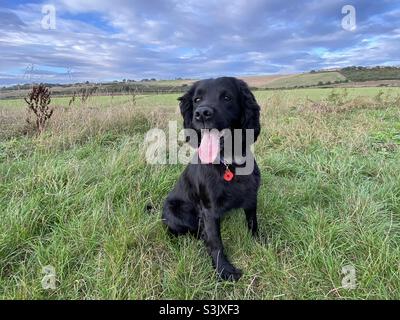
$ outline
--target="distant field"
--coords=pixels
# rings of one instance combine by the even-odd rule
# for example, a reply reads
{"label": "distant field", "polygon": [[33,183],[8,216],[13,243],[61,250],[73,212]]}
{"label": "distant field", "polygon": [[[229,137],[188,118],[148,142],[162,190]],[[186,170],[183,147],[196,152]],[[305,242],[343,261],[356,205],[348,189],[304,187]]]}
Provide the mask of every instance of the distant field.
{"label": "distant field", "polygon": [[[95,95],[100,95],[117,96],[125,94],[153,94],[175,92],[183,92],[187,86],[191,84],[196,80],[157,80],[155,81],[121,82],[117,82],[100,84],[93,83],[87,84],[74,84],[61,86],[59,85],[55,85],[50,88],[54,96],[65,96],[70,97],[75,93],[77,97],[81,96],[83,92],[93,90]],[[0,99],[8,99],[12,98],[25,97],[28,93],[32,85],[26,85],[16,89],[7,89],[9,88],[0,89]]]}
{"label": "distant field", "polygon": [[275,79],[277,80],[272,81],[265,86],[267,88],[286,88],[302,86],[313,86],[321,84],[325,84],[329,82],[333,84],[336,81],[342,81],[347,79],[343,75],[338,72],[324,72],[320,73],[311,73],[299,74]]}
{"label": "distant field", "polygon": [[[308,89],[282,90],[278,91],[264,90],[260,90],[254,91],[256,97],[262,101],[272,96],[278,95],[292,101],[295,99],[305,99],[320,100],[326,98],[330,93],[335,92],[340,93],[345,91],[341,88],[330,89],[332,88],[310,88]],[[170,94],[159,94],[137,95],[135,98],[135,103],[141,107],[169,107],[173,106],[177,107],[178,103],[177,99],[181,94],[174,93]],[[395,94],[400,93],[400,88],[395,87],[391,88],[381,87],[367,87],[363,88],[347,88],[345,90],[350,97],[364,96],[368,97],[372,97],[376,95],[380,92],[387,94]],[[103,107],[108,107],[113,105],[132,104],[132,97],[128,95],[126,95],[112,97],[108,96],[91,96],[86,104],[92,104]],[[0,108],[24,108],[26,104],[23,99],[13,99],[1,100],[0,98]],[[56,97],[52,99],[54,106],[68,106],[70,98],[58,98]],[[81,105],[78,98],[74,105]]]}
{"label": "distant field", "polygon": [[152,86],[178,86],[187,85],[191,84],[197,80],[181,79],[183,80],[161,80],[144,82],[141,84]]}
{"label": "distant field", "polygon": [[[250,87],[257,89],[286,89],[316,87],[376,87],[380,86],[385,87],[400,87],[400,68],[365,68],[359,69],[355,67],[341,69],[340,71],[321,71],[297,74],[275,75],[241,76],[239,78],[247,82]],[[87,91],[93,91],[95,95],[104,96],[139,95],[146,95],[176,93],[182,93],[196,80],[192,79],[160,80],[150,80],[146,79],[141,81],[117,81],[105,83],[84,83],[65,85],[50,85],[53,96],[64,97],[71,97],[74,93],[78,97]],[[11,99],[22,98],[26,96],[31,88],[32,84],[23,85],[0,89],[0,99]]]}
{"label": "distant field", "polygon": [[[261,108],[261,134],[254,148],[262,179],[258,200],[260,238],[254,239],[248,232],[243,212],[238,210],[227,216],[222,223],[222,237],[228,254],[234,264],[243,270],[243,277],[236,283],[218,281],[204,245],[192,237],[170,238],[160,220],[160,212],[165,198],[184,169],[184,165],[150,165],[145,160],[144,135],[152,128],[162,128],[167,134],[169,121],[177,120],[181,127],[182,120],[178,111],[177,94],[138,95],[134,104],[131,96],[93,97],[83,104],[78,102],[68,108],[69,99],[56,98],[52,101],[57,108],[44,135],[37,138],[26,121],[24,100],[0,100],[0,299],[313,299],[400,299],[400,88],[359,88],[355,89],[314,89],[254,91]],[[56,290],[42,289],[43,267],[51,265],[56,271]],[[354,268],[356,288],[343,288],[343,267]]]}
{"label": "distant field", "polygon": [[278,79],[286,78],[287,77],[291,77],[291,75],[272,75],[268,76],[256,76],[238,77],[243,80],[251,87],[260,88],[264,88],[268,86],[268,84],[272,83]]}

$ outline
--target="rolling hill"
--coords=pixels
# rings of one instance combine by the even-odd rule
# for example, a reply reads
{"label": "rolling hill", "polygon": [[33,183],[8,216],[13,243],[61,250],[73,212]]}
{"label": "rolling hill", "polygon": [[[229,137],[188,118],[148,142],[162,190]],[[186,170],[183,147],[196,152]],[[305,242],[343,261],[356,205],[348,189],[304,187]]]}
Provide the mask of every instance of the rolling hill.
{"label": "rolling hill", "polygon": [[[382,86],[397,87],[400,85],[400,67],[357,67],[354,66],[341,69],[313,71],[305,73],[282,75],[241,76],[240,78],[247,82],[252,89],[284,89],[318,87],[378,87]],[[140,81],[127,80],[104,83],[87,83],[64,84],[47,84],[51,89],[53,96],[63,96],[70,97],[75,93],[78,97],[88,90],[93,91],[93,95],[128,95],[141,94],[183,92],[196,80],[192,79],[160,80],[152,79],[144,79]],[[4,87],[0,89],[0,99],[7,99],[18,98],[26,96],[32,85],[31,84],[17,85],[10,87]]]}

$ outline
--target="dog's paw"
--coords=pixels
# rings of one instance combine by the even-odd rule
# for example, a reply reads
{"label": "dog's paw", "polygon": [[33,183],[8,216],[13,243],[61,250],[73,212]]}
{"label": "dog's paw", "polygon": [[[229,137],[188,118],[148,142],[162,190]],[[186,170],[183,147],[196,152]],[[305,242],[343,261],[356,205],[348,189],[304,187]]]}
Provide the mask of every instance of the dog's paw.
{"label": "dog's paw", "polygon": [[242,275],[242,271],[241,270],[236,268],[232,265],[227,264],[218,269],[218,273],[219,277],[223,280],[231,281],[235,281],[239,280]]}
{"label": "dog's paw", "polygon": [[250,230],[250,232],[253,238],[256,239],[259,237],[259,231],[257,230]]}

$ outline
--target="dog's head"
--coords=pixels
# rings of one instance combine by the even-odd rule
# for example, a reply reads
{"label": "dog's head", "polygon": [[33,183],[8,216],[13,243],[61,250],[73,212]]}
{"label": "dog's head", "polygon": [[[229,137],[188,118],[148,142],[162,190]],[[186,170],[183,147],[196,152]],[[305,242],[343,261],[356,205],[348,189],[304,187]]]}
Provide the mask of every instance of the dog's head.
{"label": "dog's head", "polygon": [[259,120],[260,108],[248,86],[244,81],[231,77],[221,77],[221,78],[202,80],[193,84],[186,94],[179,98],[180,104],[180,110],[184,120],[184,129],[195,129],[200,136],[201,129],[216,129],[219,131],[226,129],[232,130],[237,129],[243,129],[243,133],[247,129],[253,129],[255,142],[260,132],[260,122]]}

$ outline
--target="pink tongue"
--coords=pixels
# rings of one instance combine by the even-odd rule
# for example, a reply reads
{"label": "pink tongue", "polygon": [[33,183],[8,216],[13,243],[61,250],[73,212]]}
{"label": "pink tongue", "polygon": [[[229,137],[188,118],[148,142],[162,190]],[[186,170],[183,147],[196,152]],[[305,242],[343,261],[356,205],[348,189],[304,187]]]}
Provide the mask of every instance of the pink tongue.
{"label": "pink tongue", "polygon": [[200,146],[198,150],[198,152],[201,162],[207,164],[211,163],[215,160],[218,155],[219,151],[219,136],[217,132],[213,132],[205,131],[202,138]]}

